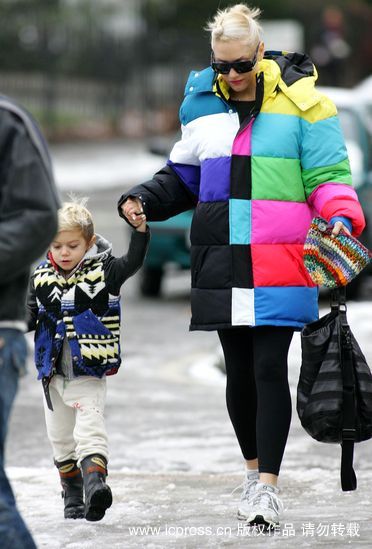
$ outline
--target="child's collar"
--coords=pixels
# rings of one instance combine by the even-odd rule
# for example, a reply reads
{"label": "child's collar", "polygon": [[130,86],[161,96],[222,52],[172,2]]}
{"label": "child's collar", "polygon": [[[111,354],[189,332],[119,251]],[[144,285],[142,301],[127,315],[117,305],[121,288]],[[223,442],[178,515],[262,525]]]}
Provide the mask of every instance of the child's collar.
{"label": "child's collar", "polygon": [[54,259],[52,252],[49,250],[47,254],[47,257],[48,259],[51,263],[55,270],[59,272],[59,268]]}

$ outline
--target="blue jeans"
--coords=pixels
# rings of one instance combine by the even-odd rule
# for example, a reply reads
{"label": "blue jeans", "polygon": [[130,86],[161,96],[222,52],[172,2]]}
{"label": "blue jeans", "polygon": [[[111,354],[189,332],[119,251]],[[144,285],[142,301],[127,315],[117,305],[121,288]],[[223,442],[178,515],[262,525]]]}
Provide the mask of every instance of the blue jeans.
{"label": "blue jeans", "polygon": [[36,546],[16,507],[15,499],[4,469],[4,449],[10,412],[17,391],[19,375],[25,371],[27,348],[24,336],[19,330],[0,328],[0,543],[1,549],[36,549]]}

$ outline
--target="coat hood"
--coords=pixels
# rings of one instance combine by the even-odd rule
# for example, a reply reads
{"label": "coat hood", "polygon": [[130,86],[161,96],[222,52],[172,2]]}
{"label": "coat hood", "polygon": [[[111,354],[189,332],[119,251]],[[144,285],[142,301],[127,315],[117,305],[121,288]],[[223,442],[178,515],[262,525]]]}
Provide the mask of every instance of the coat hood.
{"label": "coat hood", "polygon": [[271,94],[275,94],[278,88],[303,112],[311,108],[319,102],[321,98],[321,94],[316,90],[315,85],[318,75],[316,69],[311,60],[306,54],[269,51],[265,53],[264,59],[259,64],[259,68],[264,72],[265,82],[265,98]]}
{"label": "coat hood", "polygon": [[112,252],[112,244],[108,241],[102,236],[96,233],[96,241],[94,245],[87,251],[82,261],[91,260],[102,260],[107,258]]}

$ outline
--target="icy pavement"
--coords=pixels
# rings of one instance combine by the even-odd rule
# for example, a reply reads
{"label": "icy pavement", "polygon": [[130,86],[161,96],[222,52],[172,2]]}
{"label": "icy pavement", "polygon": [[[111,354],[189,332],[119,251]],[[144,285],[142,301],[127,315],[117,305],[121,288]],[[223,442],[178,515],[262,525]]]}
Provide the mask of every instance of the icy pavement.
{"label": "icy pavement", "polygon": [[[27,480],[30,474],[29,470],[13,475],[13,486],[27,483],[29,490],[38,493],[37,503],[30,507],[27,494],[19,492],[18,499],[19,505],[34,533],[38,546],[50,549],[100,549],[105,547],[162,549],[169,547],[186,548],[219,547],[312,547],[319,544],[338,548],[348,544],[371,547],[370,508],[372,498],[337,493],[334,488],[324,487],[324,469],[313,469],[301,478],[297,475],[285,475],[282,482],[282,489],[286,494],[286,506],[281,529],[270,536],[246,527],[244,523],[235,519],[236,498],[231,495],[232,488],[239,484],[241,477],[237,475],[218,474],[174,473],[163,474],[135,473],[129,474],[113,471],[110,476],[111,485],[115,492],[113,506],[100,523],[91,523],[61,519],[60,503],[55,495],[55,502],[50,500],[56,486],[47,470],[39,471],[31,483]],[[337,483],[337,475],[330,473],[325,482],[333,486]],[[369,473],[359,491],[367,492],[367,482],[372,480]]]}

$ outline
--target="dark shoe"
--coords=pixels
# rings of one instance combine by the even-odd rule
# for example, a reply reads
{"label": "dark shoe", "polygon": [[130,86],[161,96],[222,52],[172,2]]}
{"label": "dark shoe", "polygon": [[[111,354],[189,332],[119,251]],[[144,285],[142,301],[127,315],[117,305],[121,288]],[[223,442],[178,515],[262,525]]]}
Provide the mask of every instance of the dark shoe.
{"label": "dark shoe", "polygon": [[84,518],[83,482],[83,479],[80,468],[78,468],[75,460],[69,460],[62,462],[55,462],[56,467],[58,468],[62,489],[61,495],[64,500],[64,517],[66,518],[75,519]]}
{"label": "dark shoe", "polygon": [[82,460],[81,465],[83,473],[83,477],[85,496],[85,518],[89,521],[99,521],[104,517],[106,509],[110,507],[112,503],[112,495],[110,487],[105,482],[107,474],[107,461],[103,456],[97,455],[91,455]]}

